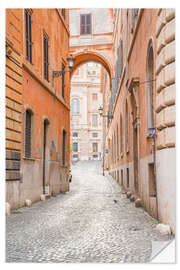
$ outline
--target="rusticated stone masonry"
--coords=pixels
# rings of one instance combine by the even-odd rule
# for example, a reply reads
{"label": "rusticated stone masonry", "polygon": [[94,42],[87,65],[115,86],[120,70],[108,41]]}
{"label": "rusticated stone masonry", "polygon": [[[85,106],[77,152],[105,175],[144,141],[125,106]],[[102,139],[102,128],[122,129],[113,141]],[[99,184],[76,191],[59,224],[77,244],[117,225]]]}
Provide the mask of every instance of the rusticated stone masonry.
{"label": "rusticated stone masonry", "polygon": [[157,45],[156,75],[156,85],[157,93],[156,102],[157,124],[158,133],[157,138],[157,148],[161,149],[169,147],[175,147],[175,9],[159,9],[158,18],[156,29]]}

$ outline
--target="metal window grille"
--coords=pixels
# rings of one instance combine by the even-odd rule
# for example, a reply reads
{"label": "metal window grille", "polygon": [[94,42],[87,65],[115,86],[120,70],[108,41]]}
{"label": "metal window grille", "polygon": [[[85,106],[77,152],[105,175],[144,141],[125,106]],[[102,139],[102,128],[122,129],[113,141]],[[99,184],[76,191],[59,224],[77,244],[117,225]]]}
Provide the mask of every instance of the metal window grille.
{"label": "metal window grille", "polygon": [[26,39],[26,58],[31,64],[32,62],[32,27],[31,22],[32,22],[31,18],[31,14],[29,13],[27,9],[25,9],[25,23]]}
{"label": "metal window grille", "polygon": [[86,34],[91,34],[92,30],[91,15],[92,14],[81,14],[80,17],[80,33],[81,35]]}
{"label": "metal window grille", "polygon": [[62,165],[65,165],[66,155],[66,132],[67,131],[63,130],[63,135],[62,150]]}
{"label": "metal window grille", "polygon": [[27,157],[31,157],[31,118],[32,120],[31,112],[27,110],[26,113],[26,119],[25,134],[25,156]]}
{"label": "metal window grille", "polygon": [[65,65],[63,63],[62,66],[62,96],[64,99],[65,85],[65,72],[64,74],[65,69]]}
{"label": "metal window grille", "polygon": [[48,53],[49,47],[49,40],[48,36],[44,33],[43,39],[44,51],[44,77],[48,82],[49,80],[49,51]]}

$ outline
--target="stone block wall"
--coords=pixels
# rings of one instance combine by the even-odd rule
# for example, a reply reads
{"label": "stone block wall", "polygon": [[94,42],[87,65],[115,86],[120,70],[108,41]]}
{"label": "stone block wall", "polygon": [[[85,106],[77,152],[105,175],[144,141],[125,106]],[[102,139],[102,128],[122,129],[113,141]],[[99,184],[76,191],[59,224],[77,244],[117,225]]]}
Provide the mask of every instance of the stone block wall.
{"label": "stone block wall", "polygon": [[156,71],[156,85],[157,95],[156,99],[157,127],[158,131],[157,138],[157,148],[161,149],[169,147],[175,147],[175,9],[159,9],[157,23],[156,28],[157,48]]}

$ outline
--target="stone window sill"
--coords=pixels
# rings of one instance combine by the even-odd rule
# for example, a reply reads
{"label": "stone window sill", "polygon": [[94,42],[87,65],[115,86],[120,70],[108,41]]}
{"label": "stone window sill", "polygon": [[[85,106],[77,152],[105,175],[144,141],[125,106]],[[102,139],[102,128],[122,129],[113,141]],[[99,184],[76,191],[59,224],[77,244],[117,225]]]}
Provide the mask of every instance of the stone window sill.
{"label": "stone window sill", "polygon": [[23,160],[35,161],[35,158],[29,157],[23,157]]}

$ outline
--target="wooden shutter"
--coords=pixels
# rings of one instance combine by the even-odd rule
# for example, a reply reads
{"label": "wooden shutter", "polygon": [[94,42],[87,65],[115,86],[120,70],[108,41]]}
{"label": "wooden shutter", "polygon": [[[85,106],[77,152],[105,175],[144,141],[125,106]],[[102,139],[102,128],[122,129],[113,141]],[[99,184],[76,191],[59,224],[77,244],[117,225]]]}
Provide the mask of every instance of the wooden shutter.
{"label": "wooden shutter", "polygon": [[85,34],[85,15],[81,15],[80,18],[80,34]]}
{"label": "wooden shutter", "polygon": [[44,47],[44,77],[48,82],[49,80],[49,68],[48,55],[49,45],[48,38],[44,33],[44,43],[43,41]]}
{"label": "wooden shutter", "polygon": [[80,17],[80,33],[81,35],[86,34],[91,34],[92,29],[91,24],[92,24],[91,21],[91,14],[81,14]]}
{"label": "wooden shutter", "polygon": [[26,120],[25,135],[25,155],[26,157],[30,157],[31,155],[31,113],[28,111],[26,111]]}
{"label": "wooden shutter", "polygon": [[31,64],[32,62],[32,35],[31,20],[31,13],[30,15],[27,9],[25,11],[25,23],[26,39],[26,58]]}
{"label": "wooden shutter", "polygon": [[86,17],[86,34],[91,34],[91,14],[87,14]]}
{"label": "wooden shutter", "polygon": [[66,156],[65,155],[66,151],[65,153],[66,149],[66,132],[67,131],[63,130],[63,135],[62,150],[62,164],[65,165]]}
{"label": "wooden shutter", "polygon": [[[65,73],[62,73],[62,97],[64,98],[65,82]],[[62,64],[62,71],[65,71],[65,66],[66,65]]]}

